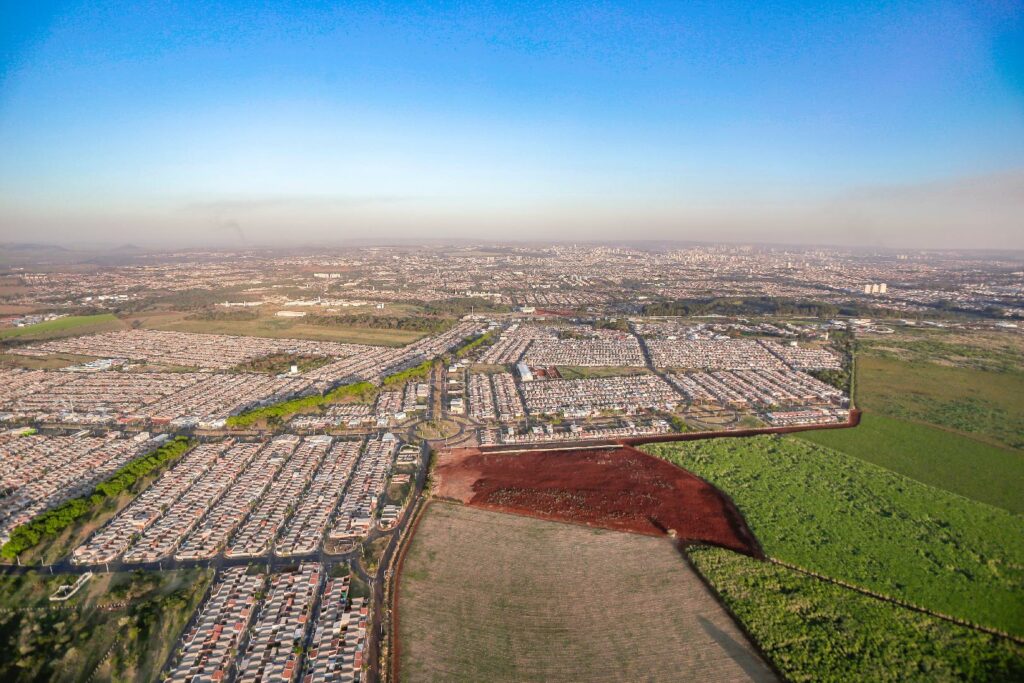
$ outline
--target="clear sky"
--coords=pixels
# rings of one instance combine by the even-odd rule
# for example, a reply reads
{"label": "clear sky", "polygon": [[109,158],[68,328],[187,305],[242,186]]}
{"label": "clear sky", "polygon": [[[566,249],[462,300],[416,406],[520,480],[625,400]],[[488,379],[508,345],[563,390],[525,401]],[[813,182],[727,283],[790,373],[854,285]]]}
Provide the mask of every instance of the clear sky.
{"label": "clear sky", "polygon": [[320,242],[372,237],[739,240],[896,246],[1024,248],[1024,3],[1011,1],[829,2],[444,3],[156,2],[0,2],[0,241],[109,242],[134,244]]}

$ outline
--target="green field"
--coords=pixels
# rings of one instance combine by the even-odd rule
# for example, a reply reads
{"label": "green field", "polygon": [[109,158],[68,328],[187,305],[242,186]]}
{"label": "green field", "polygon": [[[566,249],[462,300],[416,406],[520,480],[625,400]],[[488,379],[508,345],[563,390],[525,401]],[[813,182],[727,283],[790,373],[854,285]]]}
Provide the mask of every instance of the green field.
{"label": "green field", "polygon": [[812,431],[800,433],[799,438],[838,450],[933,486],[1020,514],[1024,513],[1024,454],[1017,450],[995,446],[927,425],[866,413],[857,429]]}
{"label": "green field", "polygon": [[68,336],[109,331],[123,328],[122,322],[111,313],[85,316],[70,316],[23,327],[0,330],[0,339],[21,339],[34,341]]}
{"label": "green field", "polygon": [[145,572],[98,574],[73,597],[64,603],[50,603],[47,598],[59,585],[73,583],[77,576],[36,574],[0,577],[0,646],[5,654],[0,659],[0,680],[78,682],[93,680],[157,680],[159,671],[192,613],[198,605],[214,574],[210,569],[164,572]]}
{"label": "green field", "polygon": [[858,339],[859,349],[872,355],[912,362],[926,362],[948,367],[957,367],[995,372],[1024,371],[1024,336],[1012,331],[940,329],[909,328],[900,328],[893,335],[878,335],[866,334]]}
{"label": "green field", "polygon": [[780,671],[794,683],[857,681],[887,682],[952,680],[965,681],[1024,681],[1024,648],[1012,642],[893,605],[788,569],[718,548],[694,548],[688,553],[697,568],[711,583]]}
{"label": "green field", "polygon": [[909,361],[873,355],[859,355],[857,361],[858,374],[857,393],[858,406],[869,412],[928,423],[967,434],[977,439],[1018,448],[1024,447],[1024,373],[1013,370],[998,372],[967,367],[958,367],[917,360]]}
{"label": "green field", "polygon": [[680,444],[651,444],[643,449],[692,471],[718,486],[736,502],[768,555],[936,611],[1018,634],[1024,634],[1024,517],[932,487],[853,457],[796,438],[764,436],[751,438],[710,440]]}
{"label": "green field", "polygon": [[424,332],[408,330],[345,326],[327,326],[301,323],[302,318],[281,318],[269,316],[263,316],[253,320],[191,320],[184,317],[166,317],[153,320],[150,326],[154,329],[213,334],[278,338],[291,338],[359,344],[391,346],[404,346],[425,336]]}

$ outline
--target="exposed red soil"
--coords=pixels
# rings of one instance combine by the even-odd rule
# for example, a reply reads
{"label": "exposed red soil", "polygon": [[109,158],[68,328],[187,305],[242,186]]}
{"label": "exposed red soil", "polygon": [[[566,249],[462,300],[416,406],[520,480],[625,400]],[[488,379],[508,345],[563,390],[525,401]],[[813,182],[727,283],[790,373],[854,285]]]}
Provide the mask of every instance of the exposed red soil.
{"label": "exposed red soil", "polygon": [[628,446],[615,448],[590,448],[520,452],[481,452],[477,449],[458,449],[442,454],[436,470],[437,494],[480,508],[650,535],[666,535],[671,529],[680,541],[699,541],[721,546],[759,558],[763,556],[757,541],[733,503],[713,486],[688,471]]}

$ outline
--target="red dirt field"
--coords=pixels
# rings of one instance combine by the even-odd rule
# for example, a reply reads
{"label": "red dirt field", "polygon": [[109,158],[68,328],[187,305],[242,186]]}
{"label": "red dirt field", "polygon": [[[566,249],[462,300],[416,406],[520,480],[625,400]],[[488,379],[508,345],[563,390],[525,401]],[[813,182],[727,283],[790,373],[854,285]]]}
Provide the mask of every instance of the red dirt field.
{"label": "red dirt field", "polygon": [[671,529],[680,541],[706,542],[759,558],[764,557],[759,545],[734,504],[713,486],[688,471],[628,446],[614,448],[588,448],[564,450],[483,453],[476,449],[456,449],[441,454],[436,468],[437,494],[479,508],[649,535],[667,535]]}

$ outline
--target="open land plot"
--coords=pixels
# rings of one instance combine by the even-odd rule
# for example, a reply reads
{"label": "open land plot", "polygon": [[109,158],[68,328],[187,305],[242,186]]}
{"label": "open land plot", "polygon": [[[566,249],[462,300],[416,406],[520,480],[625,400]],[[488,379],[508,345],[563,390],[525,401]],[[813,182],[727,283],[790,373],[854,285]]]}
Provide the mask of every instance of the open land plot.
{"label": "open land plot", "polygon": [[491,512],[435,501],[428,506],[412,540],[400,574],[397,606],[400,681],[642,680],[647,681],[728,681],[775,680],[773,675],[668,539],[621,533]]}
{"label": "open land plot", "polygon": [[952,680],[965,681],[1018,681],[1024,679],[1024,648],[1007,639],[993,636],[867,596],[779,565],[757,561],[722,549],[698,548],[687,551],[696,567],[709,581],[783,675],[792,682],[868,681],[887,682]]}
{"label": "open land plot", "polygon": [[41,340],[83,334],[87,334],[123,329],[123,323],[111,313],[85,316],[69,316],[28,326],[11,328],[0,330],[0,339]]}
{"label": "open land plot", "polygon": [[[0,315],[10,315],[27,314],[32,313],[37,310],[37,307],[32,305],[6,305],[0,304]],[[9,291],[11,288],[0,285],[0,296],[8,295],[14,293],[19,293]]]}
{"label": "open land plot", "polygon": [[976,330],[941,330],[904,327],[896,330],[895,334],[877,335],[866,333],[859,336],[860,349],[871,354],[907,361],[919,361],[951,367],[970,368],[998,372],[1014,370],[1024,372],[1024,335],[1014,331]]}
{"label": "open land plot", "polygon": [[1024,514],[1024,453],[1018,450],[1000,447],[931,426],[867,412],[856,429],[811,431],[800,433],[798,437],[851,455],[936,487],[1019,514]]}
{"label": "open land plot", "polygon": [[480,453],[474,449],[461,449],[441,454],[435,471],[437,495],[457,500],[476,507],[649,535],[675,534],[679,540],[713,543],[758,557],[762,555],[756,540],[731,502],[712,486],[687,471],[629,447],[510,453]]}
{"label": "open land plot", "polygon": [[769,556],[930,609],[1018,635],[1024,634],[1024,517],[926,485],[854,457],[792,437],[759,436],[643,446],[645,450],[690,469],[730,495]]}
{"label": "open land plot", "polygon": [[409,330],[330,326],[302,323],[301,319],[291,319],[272,317],[260,317],[253,320],[202,320],[182,318],[166,318],[153,321],[153,329],[214,334],[279,338],[289,338],[373,345],[400,346],[413,342],[425,336],[423,332]]}
{"label": "open land plot", "polygon": [[7,681],[47,680],[65,682],[89,680],[95,670],[95,680],[155,680],[176,639],[200,601],[213,575],[212,570],[197,569],[163,572],[98,574],[66,603],[49,603],[47,598],[59,585],[73,583],[77,575],[45,575],[34,574],[0,577],[0,644],[7,656],[0,657],[0,679]]}
{"label": "open land plot", "polygon": [[947,429],[958,431],[977,439],[1020,449],[1024,446],[1024,372],[1015,370],[997,371],[960,367],[950,367],[922,361],[908,361],[871,355],[859,355],[857,362],[857,399],[859,407],[894,417],[928,423]]}
{"label": "open land plot", "polygon": [[650,374],[650,369],[643,367],[601,366],[591,367],[557,366],[557,370],[562,379],[579,379],[622,376],[640,374]]}
{"label": "open land plot", "polygon": [[16,368],[40,370],[55,370],[95,360],[95,357],[72,354],[55,354],[43,357],[36,357],[5,353],[0,353],[0,368]]}

